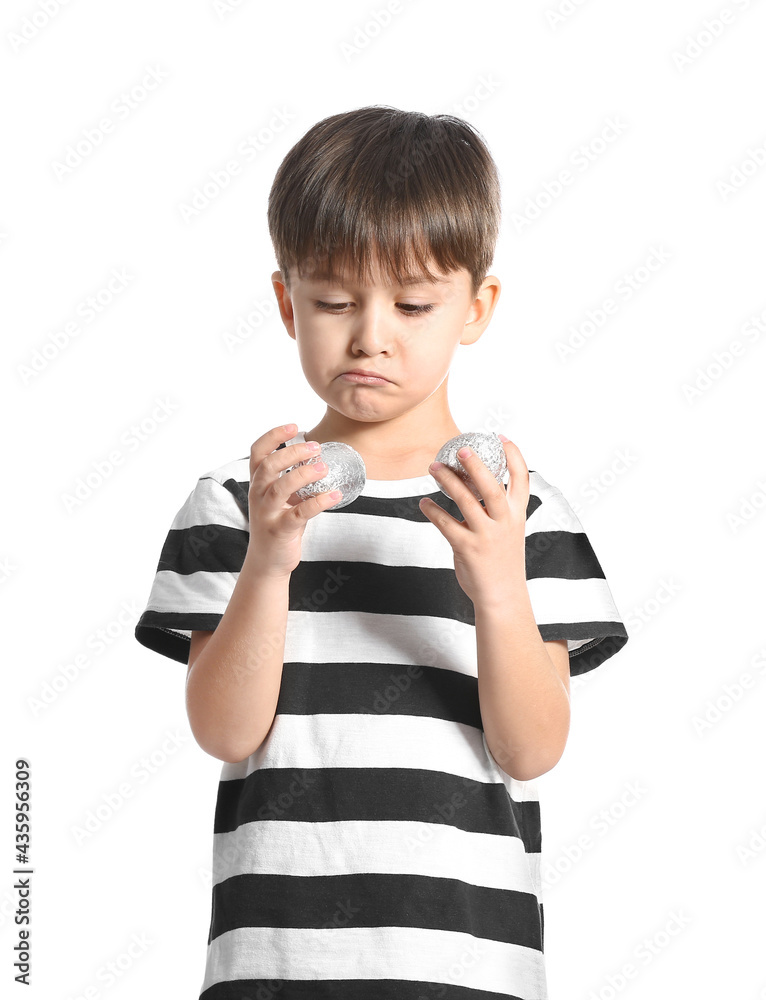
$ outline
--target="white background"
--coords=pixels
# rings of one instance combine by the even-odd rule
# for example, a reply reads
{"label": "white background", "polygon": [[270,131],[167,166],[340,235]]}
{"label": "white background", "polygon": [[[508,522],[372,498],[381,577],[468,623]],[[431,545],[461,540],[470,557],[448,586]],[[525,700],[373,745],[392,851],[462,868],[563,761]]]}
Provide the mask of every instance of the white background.
{"label": "white background", "polygon": [[[503,186],[503,229],[493,268],[504,288],[492,322],[478,344],[459,347],[449,381],[453,416],[462,429],[497,428],[576,506],[632,638],[614,659],[572,685],[572,727],[564,757],[542,778],[546,962],[552,1000],[699,996],[762,1000],[765,873],[763,553],[766,493],[763,434],[766,164],[766,120],[763,116],[765,5],[655,0],[509,3],[402,0],[381,30],[371,16],[386,3],[215,3],[74,1],[14,2],[2,5],[0,253],[5,530],[0,544],[5,688],[2,769],[5,790],[0,878],[0,987],[9,994],[15,941],[13,766],[23,756],[32,766],[32,988],[25,997],[196,998],[202,978],[209,921],[213,810],[221,764],[192,739],[184,703],[185,667],[139,646],[133,636],[171,520],[203,472],[248,453],[254,438],[281,421],[313,427],[325,408],[303,379],[295,345],[280,322],[269,277],[276,266],[266,224],[267,193],[282,157],[315,121],[371,103],[467,118],[481,131],[497,163]],[[559,348],[633,274],[638,289],[565,357]],[[182,208],[234,158],[241,171],[188,220]],[[82,302],[106,288],[113,269],[131,278],[90,323],[77,314]],[[68,169],[55,167],[108,114],[115,127]],[[250,161],[238,149],[278,114],[287,119]],[[566,168],[574,180],[546,203],[545,188]],[[133,89],[137,106],[124,118],[109,109]],[[250,329],[233,349],[224,341],[250,313]],[[80,479],[90,481],[86,498],[67,504]],[[599,140],[609,119],[620,124],[618,137]],[[574,165],[582,145],[591,151],[587,170]],[[109,633],[101,652],[92,645],[99,629]],[[142,92],[150,68],[162,79]]]}

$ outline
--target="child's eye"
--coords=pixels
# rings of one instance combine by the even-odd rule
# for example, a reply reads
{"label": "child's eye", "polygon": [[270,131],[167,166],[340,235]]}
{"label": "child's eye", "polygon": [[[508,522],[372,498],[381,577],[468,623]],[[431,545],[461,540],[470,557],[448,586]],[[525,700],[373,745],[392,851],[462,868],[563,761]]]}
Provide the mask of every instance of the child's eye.
{"label": "child's eye", "polygon": [[[399,303],[403,308],[405,315],[410,315],[414,316],[429,312],[433,309],[433,304],[417,304]],[[327,303],[316,299],[313,304],[318,309],[338,314],[343,312],[350,303]]]}
{"label": "child's eye", "polygon": [[433,309],[433,304],[410,304],[402,303],[403,309],[410,311],[406,314],[414,315],[429,312]]}
{"label": "child's eye", "polygon": [[329,311],[337,311],[349,304],[347,303],[328,303],[316,300],[318,301],[314,301],[314,306],[319,309]]}

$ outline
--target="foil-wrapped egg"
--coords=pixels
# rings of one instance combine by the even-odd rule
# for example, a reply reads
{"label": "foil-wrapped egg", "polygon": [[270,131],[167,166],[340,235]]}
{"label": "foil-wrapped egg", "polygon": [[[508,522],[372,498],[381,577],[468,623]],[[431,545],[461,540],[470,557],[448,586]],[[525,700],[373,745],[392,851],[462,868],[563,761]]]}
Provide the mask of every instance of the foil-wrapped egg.
{"label": "foil-wrapped egg", "polygon": [[354,448],[343,442],[331,441],[322,443],[319,453],[285,470],[282,475],[301,465],[314,464],[321,460],[327,465],[328,470],[324,477],[300,487],[295,494],[301,501],[331,490],[340,489],[343,494],[340,500],[324,510],[340,509],[353,502],[361,493],[366,482],[366,469],[362,457]]}
{"label": "foil-wrapped egg", "polygon": [[[457,455],[461,448],[467,446],[482,460],[496,480],[502,484],[507,467],[505,451],[498,435],[494,432],[467,432],[450,439],[438,452],[436,460],[448,466],[455,471],[477,499],[482,500],[483,498]],[[441,483],[437,483],[444,494],[450,496]]]}

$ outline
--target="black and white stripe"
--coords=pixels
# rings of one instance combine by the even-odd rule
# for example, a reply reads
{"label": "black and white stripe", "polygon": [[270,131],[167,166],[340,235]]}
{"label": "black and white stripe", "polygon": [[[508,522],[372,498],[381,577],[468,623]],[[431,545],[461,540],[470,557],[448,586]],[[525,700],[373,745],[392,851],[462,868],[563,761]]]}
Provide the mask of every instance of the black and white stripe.
{"label": "black and white stripe", "polygon": [[[543,908],[540,873],[540,806],[534,781],[517,782],[498,767],[486,746],[479,709],[474,610],[455,577],[452,548],[418,508],[419,497],[429,495],[461,521],[460,509],[427,477],[387,482],[368,480],[363,495],[343,509],[323,512],[305,525],[300,564],[291,576],[284,664],[276,717],[265,743],[245,761],[223,764],[215,809],[213,898],[202,999],[256,997],[418,1000],[422,997],[543,1000],[547,995],[543,957]],[[136,638],[147,647],[186,664],[191,630],[215,629],[227,605],[247,548],[249,459],[245,457],[202,475],[171,525]],[[571,674],[592,670],[624,645],[628,637],[599,564],[582,526],[561,492],[531,470],[526,539],[526,580],[542,639],[568,639]]]}

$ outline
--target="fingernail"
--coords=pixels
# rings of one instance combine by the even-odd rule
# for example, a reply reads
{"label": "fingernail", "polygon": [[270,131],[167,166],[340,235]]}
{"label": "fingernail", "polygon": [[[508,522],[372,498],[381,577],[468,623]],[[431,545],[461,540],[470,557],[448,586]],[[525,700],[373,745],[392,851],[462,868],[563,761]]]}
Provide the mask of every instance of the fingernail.
{"label": "fingernail", "polygon": [[471,453],[471,448],[465,447],[459,450],[457,454],[459,458],[465,458],[469,457]]}
{"label": "fingernail", "polygon": [[510,439],[505,436],[504,434],[500,433],[498,435],[501,441],[508,442]]}

